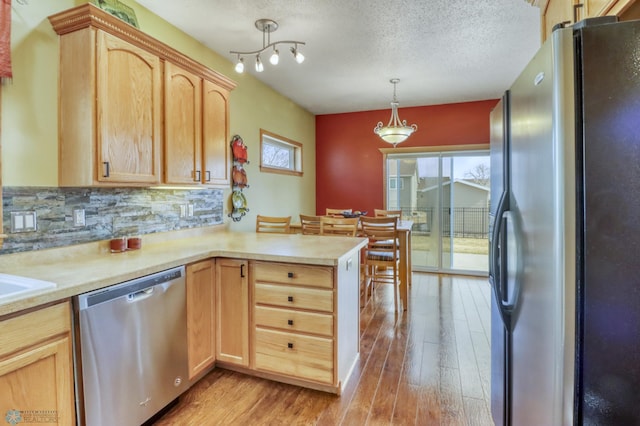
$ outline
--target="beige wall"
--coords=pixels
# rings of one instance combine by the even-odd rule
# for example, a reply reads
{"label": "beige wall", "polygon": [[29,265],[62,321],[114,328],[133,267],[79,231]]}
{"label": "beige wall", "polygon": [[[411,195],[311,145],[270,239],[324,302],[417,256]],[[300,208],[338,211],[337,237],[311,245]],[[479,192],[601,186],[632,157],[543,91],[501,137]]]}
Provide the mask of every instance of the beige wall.
{"label": "beige wall", "polygon": [[[315,119],[313,115],[248,74],[238,75],[233,70],[234,65],[227,56],[220,56],[131,0],[124,0],[126,4],[134,8],[141,30],[235,81],[238,86],[231,92],[230,111],[230,136],[240,134],[247,145],[250,164],[246,166],[249,188],[244,190],[250,213],[237,223],[231,223],[231,229],[246,231],[255,229],[255,213],[270,215],[291,215],[297,218],[298,213],[315,213]],[[14,78],[12,83],[2,88],[2,179],[4,186],[57,186],[57,106],[58,40],[47,18],[50,15],[86,2],[75,0],[56,0],[52,1],[29,1],[25,6],[13,1],[12,12],[12,55]],[[263,173],[259,171],[259,133],[262,128],[303,144],[304,177],[298,177]],[[230,189],[225,194],[225,213],[230,209]]]}

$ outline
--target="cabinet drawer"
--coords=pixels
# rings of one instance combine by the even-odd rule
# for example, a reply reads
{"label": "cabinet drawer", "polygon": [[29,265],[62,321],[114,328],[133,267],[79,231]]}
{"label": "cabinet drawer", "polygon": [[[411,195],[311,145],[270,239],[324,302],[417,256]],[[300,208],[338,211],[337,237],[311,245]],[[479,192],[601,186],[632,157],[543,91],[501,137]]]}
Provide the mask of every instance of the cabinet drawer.
{"label": "cabinet drawer", "polygon": [[258,326],[263,326],[283,329],[283,330],[303,332],[324,335],[329,337],[333,337],[333,316],[329,314],[324,314],[298,311],[260,306],[255,306],[255,324]]}
{"label": "cabinet drawer", "polygon": [[253,272],[256,281],[301,285],[328,288],[333,288],[333,268],[329,267],[324,267],[290,264],[267,263],[255,262]]}
{"label": "cabinet drawer", "polygon": [[328,383],[333,383],[333,343],[332,339],[299,335],[295,334],[256,328],[255,339],[255,369],[285,374],[294,377]]}
{"label": "cabinet drawer", "polygon": [[333,291],[327,290],[296,287],[292,286],[276,285],[257,283],[255,286],[255,303],[295,308],[323,311],[333,313]]}

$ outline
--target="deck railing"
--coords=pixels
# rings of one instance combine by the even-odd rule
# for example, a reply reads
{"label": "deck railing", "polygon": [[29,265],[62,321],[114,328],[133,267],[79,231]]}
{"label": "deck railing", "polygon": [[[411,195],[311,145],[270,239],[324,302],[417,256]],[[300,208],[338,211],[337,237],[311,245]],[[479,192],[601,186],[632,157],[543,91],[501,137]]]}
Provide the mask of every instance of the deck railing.
{"label": "deck railing", "polygon": [[[463,207],[447,207],[441,209],[441,220],[443,231],[443,236],[448,237],[450,236],[468,238],[488,238],[489,224],[489,208]],[[427,234],[432,232],[436,223],[434,214],[436,208],[424,208],[402,207],[403,217],[414,221],[413,232]]]}

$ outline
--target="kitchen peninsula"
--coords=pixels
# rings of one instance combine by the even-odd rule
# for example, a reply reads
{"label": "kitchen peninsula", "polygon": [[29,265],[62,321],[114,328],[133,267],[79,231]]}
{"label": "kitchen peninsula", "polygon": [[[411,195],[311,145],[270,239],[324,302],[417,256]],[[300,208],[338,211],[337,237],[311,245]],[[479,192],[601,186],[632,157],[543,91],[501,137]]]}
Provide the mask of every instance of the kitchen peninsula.
{"label": "kitchen peninsula", "polygon": [[[24,330],[48,330],[44,321],[62,326],[54,334],[63,339],[56,343],[65,351],[53,363],[57,372],[63,371],[62,383],[49,409],[58,411],[61,417],[69,416],[73,402],[71,372],[72,310],[71,299],[77,295],[178,266],[186,265],[186,306],[190,380],[194,383],[215,365],[271,379],[340,394],[359,356],[359,253],[367,241],[361,238],[228,232],[223,225],[189,230],[143,236],[142,249],[110,254],[108,241],[53,249],[0,256],[0,269],[5,273],[54,282],[57,287],[30,292],[22,296],[0,298],[0,385],[5,376],[13,374],[20,378],[36,377],[20,371],[38,363],[15,363],[14,371],[2,369],[4,359],[18,358],[29,348],[51,344],[52,337],[43,331],[20,347],[15,341]],[[29,410],[24,399],[29,395],[14,397],[13,403]],[[0,402],[0,412],[15,409]],[[206,341],[216,342],[207,355]],[[216,312],[194,312],[207,306]],[[233,354],[239,339],[241,350]],[[214,300],[198,297],[208,293]],[[29,388],[36,385],[23,383],[20,387]],[[213,335],[202,337],[207,330]],[[19,329],[12,332],[12,324]]]}

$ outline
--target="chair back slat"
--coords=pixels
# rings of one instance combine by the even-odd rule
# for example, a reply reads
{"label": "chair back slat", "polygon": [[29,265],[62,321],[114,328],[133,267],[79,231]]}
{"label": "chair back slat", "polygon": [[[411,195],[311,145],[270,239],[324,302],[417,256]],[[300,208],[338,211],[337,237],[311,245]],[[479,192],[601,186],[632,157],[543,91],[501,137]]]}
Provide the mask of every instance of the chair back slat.
{"label": "chair back slat", "polygon": [[290,233],[291,216],[283,217],[277,217],[265,216],[257,215],[256,222],[256,232],[261,233]]}
{"label": "chair back slat", "polygon": [[401,218],[402,214],[402,210],[390,210],[374,209],[374,216],[377,217],[396,217]]}
{"label": "chair back slat", "polygon": [[306,215],[300,214],[301,229],[303,235],[320,235],[320,216]]}
{"label": "chair back slat", "polygon": [[338,217],[322,216],[320,219],[320,235],[331,235],[356,236],[358,231],[358,218],[348,218]]}
{"label": "chair back slat", "polygon": [[325,214],[328,216],[338,215],[342,215],[342,213],[352,213],[352,209],[338,209],[326,208],[326,210]]}

